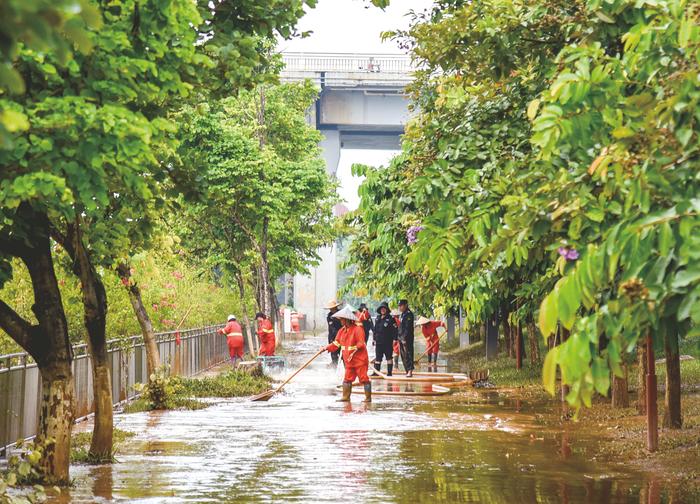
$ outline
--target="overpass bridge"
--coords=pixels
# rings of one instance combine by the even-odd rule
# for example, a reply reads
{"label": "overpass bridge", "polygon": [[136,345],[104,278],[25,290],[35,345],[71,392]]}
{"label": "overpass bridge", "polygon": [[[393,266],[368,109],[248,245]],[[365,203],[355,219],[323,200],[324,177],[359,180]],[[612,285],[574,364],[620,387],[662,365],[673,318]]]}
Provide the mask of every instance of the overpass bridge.
{"label": "overpass bridge", "polygon": [[[308,112],[307,120],[322,133],[323,138],[320,144],[329,173],[335,175],[337,171],[341,149],[400,150],[400,139],[409,116],[408,101],[404,88],[412,81],[413,68],[409,57],[401,55],[371,54],[283,53],[282,58],[285,66],[281,74],[281,82],[296,82],[309,79],[320,88],[319,98]],[[283,303],[290,304],[307,316],[307,328],[323,331],[326,327],[324,306],[328,300],[335,298],[338,287],[338,277],[337,244],[318,251],[322,262],[307,275],[295,275],[292,284],[292,293],[285,292]]]}

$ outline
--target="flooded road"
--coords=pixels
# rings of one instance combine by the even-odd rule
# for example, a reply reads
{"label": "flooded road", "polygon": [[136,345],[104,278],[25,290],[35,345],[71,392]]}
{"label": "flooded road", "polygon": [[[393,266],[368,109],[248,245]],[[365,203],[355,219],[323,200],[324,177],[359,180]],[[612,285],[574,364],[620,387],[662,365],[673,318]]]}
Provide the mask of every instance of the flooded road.
{"label": "flooded road", "polygon": [[[50,502],[213,503],[226,502],[285,502],[438,503],[472,502],[493,503],[612,503],[647,502],[649,481],[645,476],[586,459],[586,447],[598,441],[574,430],[564,432],[546,419],[557,414],[546,406],[506,400],[493,393],[485,400],[472,395],[423,398],[376,396],[372,405],[364,405],[357,394],[350,405],[336,402],[340,377],[327,367],[329,357],[323,354],[279,395],[266,402],[251,402],[246,399],[216,400],[204,410],[139,413],[114,416],[117,428],[138,433],[120,445],[117,464],[101,466],[74,465],[71,470],[75,486]],[[319,347],[321,338],[291,344],[290,365],[299,364]]]}

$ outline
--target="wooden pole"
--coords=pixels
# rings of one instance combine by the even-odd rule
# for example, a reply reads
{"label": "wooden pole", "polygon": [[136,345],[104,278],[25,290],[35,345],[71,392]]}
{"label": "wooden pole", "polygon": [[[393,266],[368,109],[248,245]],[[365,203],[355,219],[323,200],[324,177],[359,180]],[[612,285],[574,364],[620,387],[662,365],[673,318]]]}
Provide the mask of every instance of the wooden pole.
{"label": "wooden pole", "polygon": [[522,329],[519,320],[514,327],[515,335],[515,343],[516,365],[516,369],[520,370],[522,367],[522,360],[523,362],[522,353]]}
{"label": "wooden pole", "polygon": [[646,401],[647,405],[648,451],[655,452],[658,448],[658,416],[657,393],[657,379],[655,371],[655,364],[654,349],[650,330],[646,337],[647,372],[646,377]]}

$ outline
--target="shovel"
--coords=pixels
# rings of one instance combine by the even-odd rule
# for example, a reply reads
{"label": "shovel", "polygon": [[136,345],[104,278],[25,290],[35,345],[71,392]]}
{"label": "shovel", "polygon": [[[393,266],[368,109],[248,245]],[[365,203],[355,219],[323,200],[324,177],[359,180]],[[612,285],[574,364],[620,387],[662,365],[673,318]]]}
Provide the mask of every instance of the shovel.
{"label": "shovel", "polygon": [[283,387],[287,384],[300,372],[310,364],[310,363],[324,352],[325,352],[325,348],[320,350],[313,356],[303,365],[292,374],[281,384],[277,388],[266,391],[251,397],[250,400],[253,401],[268,401],[272,396],[281,391]]}

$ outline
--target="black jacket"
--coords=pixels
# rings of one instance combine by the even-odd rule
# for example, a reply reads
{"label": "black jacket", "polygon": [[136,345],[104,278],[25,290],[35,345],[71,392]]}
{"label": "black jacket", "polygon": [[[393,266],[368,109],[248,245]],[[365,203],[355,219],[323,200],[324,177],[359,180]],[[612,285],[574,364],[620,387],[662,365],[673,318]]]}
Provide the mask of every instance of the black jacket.
{"label": "black jacket", "polygon": [[414,337],[414,316],[412,311],[407,308],[400,316],[400,325],[398,329],[398,339],[404,341],[413,341]]}
{"label": "black jacket", "polygon": [[398,329],[394,317],[387,313],[387,314],[383,316],[381,315],[377,316],[374,323],[373,334],[373,338],[376,343],[380,345],[385,344],[392,344],[395,339],[397,339],[398,333]]}
{"label": "black jacket", "polygon": [[338,332],[342,326],[340,319],[331,317],[336,312],[329,312],[327,316],[328,328],[328,340],[329,344],[333,342],[336,337]]}

